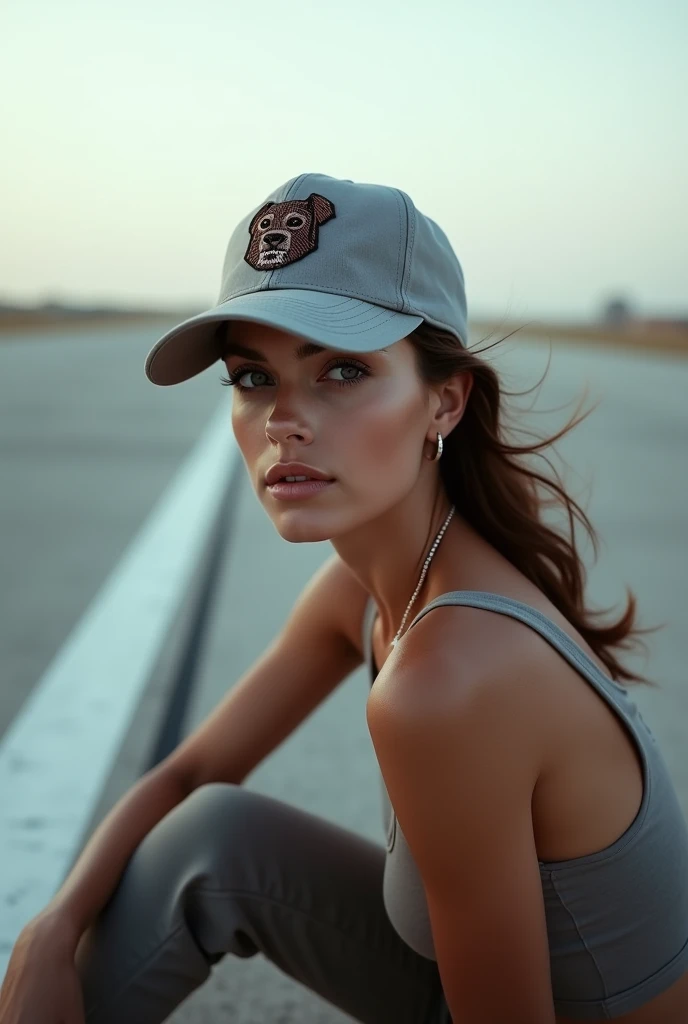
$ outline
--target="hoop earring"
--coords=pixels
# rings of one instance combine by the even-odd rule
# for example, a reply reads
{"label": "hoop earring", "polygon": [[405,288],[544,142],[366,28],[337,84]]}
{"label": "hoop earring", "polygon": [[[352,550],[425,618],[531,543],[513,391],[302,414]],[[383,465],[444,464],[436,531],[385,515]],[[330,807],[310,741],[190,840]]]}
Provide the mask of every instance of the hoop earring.
{"label": "hoop earring", "polygon": [[430,461],[438,461],[441,457],[443,450],[443,441],[442,436],[438,431],[437,436],[437,450],[434,456]]}

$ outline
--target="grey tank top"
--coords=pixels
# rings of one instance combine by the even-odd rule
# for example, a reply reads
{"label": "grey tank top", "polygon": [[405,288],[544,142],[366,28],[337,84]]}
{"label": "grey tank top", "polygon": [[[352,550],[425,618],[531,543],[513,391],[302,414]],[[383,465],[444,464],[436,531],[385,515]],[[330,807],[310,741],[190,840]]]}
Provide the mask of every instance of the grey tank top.
{"label": "grey tank top", "polygon": [[[539,862],[550,954],[551,976],[556,1013],[582,1020],[610,1019],[632,1011],[670,987],[688,968],[688,828],[665,761],[654,736],[625,688],[603,673],[577,643],[547,616],[523,603],[491,592],[457,591],[441,595],[420,611],[409,628],[438,605],[467,605],[511,616],[537,631],[572,665],[620,717],[638,747],[643,767],[644,792],[638,815],[623,835],[604,850],[565,861]],[[383,882],[383,899],[390,922],[407,945],[426,958],[436,960],[423,884],[381,778],[383,817],[387,849]],[[372,631],[378,608],[371,597],[363,619],[363,646],[372,684],[377,673],[372,650]]]}

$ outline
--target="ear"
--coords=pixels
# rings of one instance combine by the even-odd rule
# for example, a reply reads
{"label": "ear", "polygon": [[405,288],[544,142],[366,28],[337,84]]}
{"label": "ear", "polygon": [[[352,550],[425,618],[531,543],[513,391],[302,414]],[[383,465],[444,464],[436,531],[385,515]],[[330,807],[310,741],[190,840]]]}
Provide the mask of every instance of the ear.
{"label": "ear", "polygon": [[430,385],[431,393],[430,403],[433,414],[432,420],[430,425],[431,433],[428,439],[435,444],[437,431],[445,440],[463,417],[473,385],[473,374],[469,369],[460,373],[455,374],[441,383]]}
{"label": "ear", "polygon": [[319,226],[335,216],[335,208],[331,201],[325,197],[319,194],[311,193],[307,200],[313,209],[314,219]]}
{"label": "ear", "polygon": [[253,234],[254,226],[258,223],[260,219],[269,208],[275,205],[274,201],[268,201],[253,217],[248,228],[249,234]]}

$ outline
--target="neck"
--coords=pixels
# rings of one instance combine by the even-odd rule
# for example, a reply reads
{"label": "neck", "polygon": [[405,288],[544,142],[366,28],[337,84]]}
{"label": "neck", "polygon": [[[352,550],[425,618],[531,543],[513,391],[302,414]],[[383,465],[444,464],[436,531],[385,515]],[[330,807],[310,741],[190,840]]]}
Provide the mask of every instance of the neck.
{"label": "neck", "polygon": [[[409,602],[417,586],[426,557],[451,508],[451,503],[443,489],[437,494],[415,492],[379,517],[349,533],[332,539],[332,545],[373,598],[379,610],[381,632],[387,644],[396,635]],[[418,610],[426,603],[434,581],[441,578],[440,564],[446,560],[441,556],[451,549],[456,550],[456,543],[462,531],[463,523],[455,512],[431,561],[422,586],[408,614],[404,629],[408,628]]]}

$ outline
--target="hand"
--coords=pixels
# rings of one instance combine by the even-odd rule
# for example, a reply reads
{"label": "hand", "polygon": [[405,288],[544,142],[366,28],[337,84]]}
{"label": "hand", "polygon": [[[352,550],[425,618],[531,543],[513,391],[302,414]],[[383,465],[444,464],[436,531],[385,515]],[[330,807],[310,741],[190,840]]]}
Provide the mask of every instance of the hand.
{"label": "hand", "polygon": [[4,980],[0,989],[0,1024],[84,1024],[85,1018],[81,985],[71,949],[60,942],[50,930],[43,927],[40,919],[35,919],[22,930],[13,948]]}

